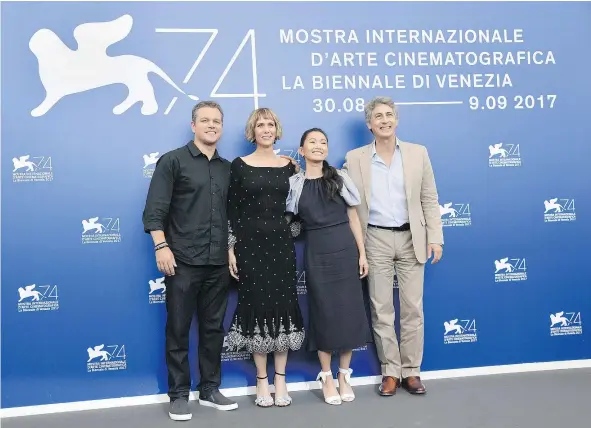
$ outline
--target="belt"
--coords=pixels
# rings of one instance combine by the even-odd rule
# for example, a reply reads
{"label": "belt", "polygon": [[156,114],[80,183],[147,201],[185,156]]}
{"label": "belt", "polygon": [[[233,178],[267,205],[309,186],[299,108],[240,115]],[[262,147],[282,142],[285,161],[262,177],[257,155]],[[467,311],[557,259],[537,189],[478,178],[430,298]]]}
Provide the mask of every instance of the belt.
{"label": "belt", "polygon": [[392,227],[380,226],[376,225],[368,224],[368,227],[370,227],[388,230],[393,231],[405,231],[410,230],[410,224],[408,223],[406,223],[398,227]]}

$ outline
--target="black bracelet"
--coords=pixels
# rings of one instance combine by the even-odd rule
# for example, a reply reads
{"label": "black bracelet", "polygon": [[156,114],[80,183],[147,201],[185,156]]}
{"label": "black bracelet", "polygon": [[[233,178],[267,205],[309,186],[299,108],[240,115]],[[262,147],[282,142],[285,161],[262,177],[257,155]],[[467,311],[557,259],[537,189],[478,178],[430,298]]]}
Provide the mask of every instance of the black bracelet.
{"label": "black bracelet", "polygon": [[163,244],[164,244],[168,243],[165,241],[163,241],[157,244],[155,244],[155,247],[157,247]]}
{"label": "black bracelet", "polygon": [[155,247],[155,251],[157,251],[163,248],[168,247],[168,245],[165,241],[164,243],[159,244],[156,246]]}

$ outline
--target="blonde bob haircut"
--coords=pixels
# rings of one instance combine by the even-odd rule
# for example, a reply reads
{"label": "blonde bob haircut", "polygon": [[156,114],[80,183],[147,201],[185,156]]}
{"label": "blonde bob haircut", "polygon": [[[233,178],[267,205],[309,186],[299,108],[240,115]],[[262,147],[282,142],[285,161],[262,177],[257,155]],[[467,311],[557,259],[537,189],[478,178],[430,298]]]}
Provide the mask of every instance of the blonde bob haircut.
{"label": "blonde bob haircut", "polygon": [[264,119],[271,120],[275,123],[276,131],[276,140],[281,140],[283,131],[282,126],[278,118],[272,110],[268,108],[260,108],[253,111],[250,115],[247,121],[245,129],[245,136],[248,141],[254,144],[256,139],[255,136],[255,129],[257,124],[259,120]]}

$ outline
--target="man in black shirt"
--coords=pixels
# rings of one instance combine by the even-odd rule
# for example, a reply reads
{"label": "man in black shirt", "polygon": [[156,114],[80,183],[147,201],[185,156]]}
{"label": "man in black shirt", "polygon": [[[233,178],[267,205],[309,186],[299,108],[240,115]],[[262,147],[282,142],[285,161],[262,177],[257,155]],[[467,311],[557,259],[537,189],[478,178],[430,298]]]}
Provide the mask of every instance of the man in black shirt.
{"label": "man in black shirt", "polygon": [[188,420],[192,417],[188,403],[191,382],[188,355],[190,326],[193,314],[197,312],[199,327],[199,367],[200,371],[199,404],[229,411],[238,407],[236,403],[223,396],[218,389],[221,382],[221,353],[225,334],[223,324],[229,289],[227,197],[231,162],[220,157],[216,148],[223,130],[223,111],[217,103],[203,100],[193,108],[191,125],[195,138],[184,146],[166,153],[158,160],[151,182],[143,215],[144,232],[151,234],[154,244],[157,267],[166,277],[166,359],[168,374],[170,405],[169,416],[174,420]]}

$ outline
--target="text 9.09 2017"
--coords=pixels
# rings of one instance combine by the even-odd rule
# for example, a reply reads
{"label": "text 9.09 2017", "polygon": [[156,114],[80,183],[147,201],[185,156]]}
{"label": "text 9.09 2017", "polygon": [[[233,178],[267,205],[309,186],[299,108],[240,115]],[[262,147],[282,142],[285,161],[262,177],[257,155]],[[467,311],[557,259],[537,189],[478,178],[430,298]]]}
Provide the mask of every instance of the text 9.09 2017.
{"label": "text 9.09 2017", "polygon": [[488,96],[484,97],[472,96],[469,99],[469,105],[471,110],[494,110],[498,109],[502,110],[507,108],[522,109],[533,109],[537,108],[544,109],[553,109],[554,107],[557,96],[555,95],[541,95],[537,96],[531,95],[516,95],[512,97],[512,102],[510,98],[500,95],[502,96]]}

